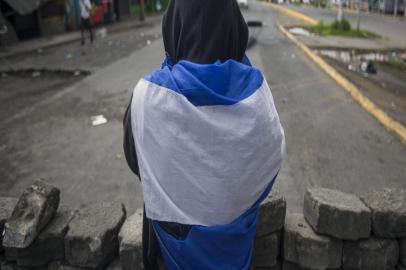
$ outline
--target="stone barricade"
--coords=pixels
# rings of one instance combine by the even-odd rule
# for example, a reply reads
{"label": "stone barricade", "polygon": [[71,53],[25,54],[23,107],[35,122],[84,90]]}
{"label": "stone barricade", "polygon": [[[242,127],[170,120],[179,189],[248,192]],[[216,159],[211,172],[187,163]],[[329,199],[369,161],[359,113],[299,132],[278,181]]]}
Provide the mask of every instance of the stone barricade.
{"label": "stone barricade", "polygon": [[[376,270],[406,270],[406,189],[386,189],[374,191],[362,198],[335,190],[322,188],[311,188],[305,193],[303,213],[286,213],[286,201],[282,195],[272,192],[260,206],[256,235],[253,245],[253,257],[251,269],[274,270],[329,269]],[[7,270],[46,270],[75,270],[84,269],[133,270],[142,269],[142,236],[143,210],[139,209],[131,215],[127,215],[125,207],[118,203],[98,203],[73,210],[65,206],[59,206],[59,189],[44,182],[37,181],[23,192],[20,198],[0,197],[0,270]]]}

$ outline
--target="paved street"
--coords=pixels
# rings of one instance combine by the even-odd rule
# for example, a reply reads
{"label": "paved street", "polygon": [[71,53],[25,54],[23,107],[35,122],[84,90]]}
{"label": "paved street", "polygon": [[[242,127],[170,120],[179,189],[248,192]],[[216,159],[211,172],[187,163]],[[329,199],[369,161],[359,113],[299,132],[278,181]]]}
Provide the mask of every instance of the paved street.
{"label": "paved street", "polygon": [[[385,16],[377,14],[372,13],[368,13],[362,12],[361,19],[361,28],[369,31],[374,32],[397,43],[403,47],[406,47],[406,17],[399,17],[395,18],[390,16]],[[337,16],[337,11],[326,9],[309,7],[305,6],[300,6],[288,5],[289,8],[304,14],[314,19],[321,21],[327,22],[331,22],[335,20]],[[357,14],[353,12],[346,11],[344,17],[350,21],[353,27],[355,27],[357,22]]]}
{"label": "paved street", "polygon": [[[0,143],[0,195],[18,195],[25,186],[36,178],[47,179],[62,189],[62,203],[76,205],[99,201],[123,200],[130,212],[143,205],[140,185],[126,166],[122,149],[122,116],[136,82],[147,73],[160,66],[163,55],[162,40],[158,38],[149,45],[142,47],[125,57],[98,69],[91,75],[58,92],[54,93],[23,107],[5,120],[1,120]],[[406,147],[352,100],[339,86],[320,70],[296,47],[281,34],[276,27],[276,21],[283,16],[263,4],[251,1],[250,9],[244,13],[247,20],[263,20],[265,25],[258,37],[258,43],[248,51],[251,61],[262,70],[269,81],[287,138],[287,159],[280,174],[276,188],[287,197],[289,211],[300,211],[305,189],[310,186],[330,187],[363,195],[373,188],[386,186],[405,187],[406,163]],[[104,114],[109,121],[106,125],[91,127],[90,115]],[[159,34],[161,28],[159,24],[148,30],[151,35]]]}

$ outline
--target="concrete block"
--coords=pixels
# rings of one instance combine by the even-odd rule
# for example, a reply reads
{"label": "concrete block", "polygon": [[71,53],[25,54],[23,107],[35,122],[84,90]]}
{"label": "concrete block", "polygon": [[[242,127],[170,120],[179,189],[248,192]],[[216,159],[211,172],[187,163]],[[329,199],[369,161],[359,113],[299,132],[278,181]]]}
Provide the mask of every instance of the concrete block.
{"label": "concrete block", "polygon": [[311,226],[307,223],[302,214],[288,214],[285,221],[283,247],[283,258],[288,261],[295,263],[304,268],[307,268],[319,270],[340,268],[342,255],[342,242],[343,241],[326,236],[318,235],[312,230]]}
{"label": "concrete block", "polygon": [[44,229],[29,247],[17,250],[17,264],[20,266],[27,266],[29,267],[45,265],[53,261],[62,260],[65,258],[64,243],[64,238],[68,230],[69,223],[73,216],[74,211],[65,210],[57,212],[54,218]]}
{"label": "concrete block", "polygon": [[118,255],[119,247],[118,234],[125,219],[125,210],[123,206],[117,203],[99,203],[78,210],[74,217],[71,221],[69,226],[69,230],[65,237],[65,257],[68,263],[73,266],[87,268],[98,269],[102,269]]}
{"label": "concrete block", "polygon": [[406,238],[401,238],[403,239],[399,239],[400,253],[400,261],[405,267],[406,265]]}
{"label": "concrete block", "polygon": [[372,211],[372,229],[375,235],[390,238],[397,238],[406,237],[406,189],[385,188],[385,189],[374,191],[362,198],[364,202]]}
{"label": "concrete block", "polygon": [[119,250],[120,254],[120,258],[122,269],[125,270],[142,269],[142,237],[143,215],[143,209],[140,208],[124,222],[124,223],[119,234],[119,238],[120,248]]}
{"label": "concrete block", "polygon": [[273,233],[282,229],[284,225],[285,218],[286,212],[286,202],[284,197],[277,193],[272,192],[262,203],[260,206],[258,217],[258,221],[256,231],[256,237],[260,237],[269,234]]}
{"label": "concrete block", "polygon": [[385,270],[394,269],[399,260],[399,248],[397,240],[393,239],[387,239],[375,237],[372,237],[367,239],[355,241],[345,241],[343,251],[343,268],[347,269],[362,270]]}
{"label": "concrete block", "polygon": [[9,197],[0,197],[0,254],[4,252],[4,250],[2,246],[3,235],[4,225],[7,219],[11,216],[12,212],[16,205],[18,201],[18,199],[17,198]]}
{"label": "concrete block", "polygon": [[3,247],[26,248],[33,242],[40,232],[54,216],[59,205],[60,197],[60,191],[55,187],[41,181],[37,181],[32,185],[26,189],[20,197],[12,214],[5,224],[5,232],[3,240]]}
{"label": "concrete block", "polygon": [[276,232],[266,236],[255,238],[254,245],[253,259],[252,263],[252,267],[256,268],[259,267],[272,267],[276,265],[278,261],[277,260],[279,256],[280,252],[280,232]]}
{"label": "concrete block", "polygon": [[369,237],[371,232],[371,211],[357,196],[330,189],[322,188],[311,188],[313,189],[308,189],[304,197],[304,205],[303,212],[306,219],[316,233],[328,235],[339,239],[352,240],[356,240]]}

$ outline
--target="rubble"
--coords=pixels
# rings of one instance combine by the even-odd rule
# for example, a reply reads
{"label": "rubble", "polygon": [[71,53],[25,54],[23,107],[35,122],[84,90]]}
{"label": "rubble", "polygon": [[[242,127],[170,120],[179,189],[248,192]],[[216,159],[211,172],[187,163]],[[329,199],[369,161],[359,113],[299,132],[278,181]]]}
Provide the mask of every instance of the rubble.
{"label": "rubble", "polygon": [[387,188],[382,190],[373,191],[362,199],[367,206],[372,210],[372,229],[374,234],[381,237],[396,238],[406,237],[406,189]]}
{"label": "rubble", "polygon": [[288,214],[286,217],[283,240],[283,258],[288,261],[295,263],[302,267],[319,270],[340,268],[342,255],[342,242],[343,241],[326,236],[317,235],[307,223],[302,214]]}
{"label": "rubble", "polygon": [[119,249],[121,265],[123,270],[128,270],[139,269],[143,266],[141,265],[142,259],[142,237],[143,215],[143,209],[138,209],[135,213],[128,218],[124,223],[119,234],[119,239],[120,247]]}
{"label": "rubble", "polygon": [[70,265],[79,267],[97,269],[101,269],[113,260],[118,254],[119,247],[118,234],[125,219],[125,209],[116,203],[99,203],[78,210],[74,217],[71,221],[69,226],[69,230],[65,238],[65,258]]}
{"label": "rubble", "polygon": [[15,208],[11,216],[5,224],[5,232],[3,242],[3,246],[8,247],[21,248],[25,248],[29,246],[40,232],[54,216],[59,205],[60,197],[60,191],[55,187],[41,181],[37,181],[32,185],[26,189],[19,199]]}
{"label": "rubble", "polygon": [[339,239],[352,240],[357,240],[361,238],[366,238],[370,236],[371,226],[371,212],[357,196],[351,194],[347,194],[339,191],[323,188],[314,188],[307,191],[304,198],[304,208],[303,210],[305,218],[315,231],[320,234],[325,234]]}

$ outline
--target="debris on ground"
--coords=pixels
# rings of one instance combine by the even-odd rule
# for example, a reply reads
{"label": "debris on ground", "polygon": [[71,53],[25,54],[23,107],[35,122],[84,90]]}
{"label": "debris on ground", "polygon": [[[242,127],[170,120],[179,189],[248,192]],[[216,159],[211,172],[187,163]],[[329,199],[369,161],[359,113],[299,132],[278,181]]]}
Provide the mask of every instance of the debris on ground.
{"label": "debris on ground", "polygon": [[73,54],[72,53],[68,53],[66,54],[65,55],[65,59],[68,60],[73,58]]}
{"label": "debris on ground", "polygon": [[79,69],[75,69],[77,70],[74,70],[73,75],[76,77],[81,75],[81,71]]}
{"label": "debris on ground", "polygon": [[96,39],[104,39],[107,35],[107,29],[103,27],[104,28],[100,28],[96,30],[96,35],[95,33]]}
{"label": "debris on ground", "polygon": [[151,45],[151,40],[147,40],[147,45]]}
{"label": "debris on ground", "polygon": [[289,32],[295,35],[306,36],[310,36],[310,32],[306,30],[303,28],[298,27],[294,27],[294,28],[289,29]]}
{"label": "debris on ground", "polygon": [[92,124],[93,126],[97,126],[102,125],[107,123],[109,121],[102,115],[95,115],[97,116],[92,116],[91,118]]}

